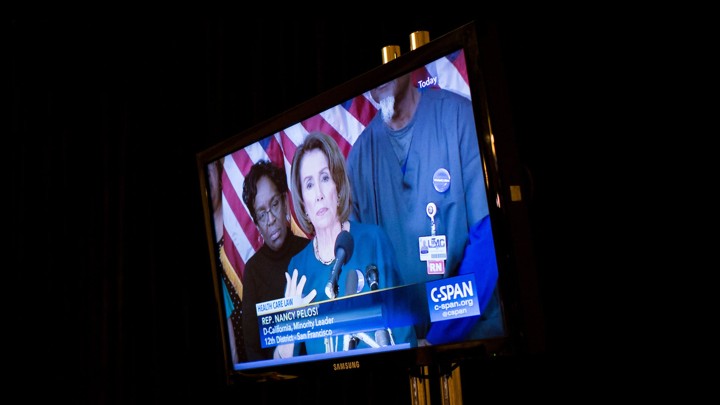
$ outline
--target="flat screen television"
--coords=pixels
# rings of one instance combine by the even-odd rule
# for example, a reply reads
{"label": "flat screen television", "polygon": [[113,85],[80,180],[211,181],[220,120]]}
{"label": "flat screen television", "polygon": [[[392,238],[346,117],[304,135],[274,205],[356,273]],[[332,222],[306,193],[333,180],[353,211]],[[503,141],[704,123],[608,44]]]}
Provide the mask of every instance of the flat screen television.
{"label": "flat screen television", "polygon": [[[272,375],[285,376],[364,369],[399,367],[404,369],[471,356],[511,356],[544,352],[544,331],[526,208],[524,173],[518,159],[497,47],[492,29],[471,22],[346,82],[196,154],[210,257],[208,273],[212,274],[227,382]],[[309,135],[319,132],[331,137],[342,155],[348,177],[350,217],[350,246],[338,236],[335,247],[335,261],[308,272],[332,289],[317,288],[311,302],[306,302],[308,292],[286,296],[286,289],[244,311],[240,302],[257,291],[249,291],[245,265],[264,246],[257,222],[287,220],[292,234],[311,240],[315,235],[300,223],[298,208],[308,206],[294,200],[307,185],[293,177],[293,156]],[[243,198],[244,183],[254,163],[266,161],[282,170],[288,185],[286,218],[276,218],[274,205],[250,211]],[[410,138],[402,138],[403,130],[388,131],[382,116],[388,109],[380,94],[383,87],[402,79],[410,81],[412,97],[419,101],[417,113],[407,118],[413,122]],[[384,244],[353,233],[361,224],[369,224],[382,229]],[[377,262],[367,250],[378,251],[378,245],[394,257],[395,266]],[[255,341],[268,356],[251,359],[245,345]],[[279,347],[292,348],[283,356],[274,355]],[[252,319],[253,328],[243,327],[243,320]]]}

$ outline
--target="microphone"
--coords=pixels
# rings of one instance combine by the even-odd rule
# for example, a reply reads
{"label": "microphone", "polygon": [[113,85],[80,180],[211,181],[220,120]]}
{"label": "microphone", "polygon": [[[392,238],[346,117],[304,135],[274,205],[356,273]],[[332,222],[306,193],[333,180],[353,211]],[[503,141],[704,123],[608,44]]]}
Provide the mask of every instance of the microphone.
{"label": "microphone", "polygon": [[389,331],[385,329],[380,329],[375,331],[375,340],[379,346],[386,346],[391,345],[390,337],[389,335]]}
{"label": "microphone", "polygon": [[378,270],[377,266],[373,264],[369,264],[366,268],[366,277],[371,290],[377,290],[379,286],[378,283]]}
{"label": "microphone", "polygon": [[325,290],[327,296],[332,299],[336,297],[338,292],[338,279],[342,270],[342,266],[349,260],[352,255],[354,247],[354,242],[351,234],[347,231],[341,231],[336,240],[335,247],[335,254],[336,260],[333,266],[328,283],[327,284]]}
{"label": "microphone", "polygon": [[356,348],[360,340],[357,336],[351,336],[349,340],[348,349],[348,350],[352,350]]}
{"label": "microphone", "polygon": [[358,293],[358,284],[359,280],[358,275],[359,271],[355,270],[356,271],[351,271],[347,274],[345,286],[345,295],[348,296]]}

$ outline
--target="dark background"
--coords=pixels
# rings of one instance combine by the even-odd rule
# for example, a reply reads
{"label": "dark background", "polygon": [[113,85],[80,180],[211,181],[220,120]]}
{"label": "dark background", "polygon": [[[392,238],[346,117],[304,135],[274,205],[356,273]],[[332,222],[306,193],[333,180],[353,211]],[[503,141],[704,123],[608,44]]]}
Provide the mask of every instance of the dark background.
{"label": "dark background", "polygon": [[532,178],[532,194],[527,196],[547,338],[546,352],[529,358],[473,363],[463,368],[463,396],[469,404],[493,398],[520,398],[529,392],[539,398],[561,398],[578,371],[567,359],[592,359],[594,351],[576,329],[578,319],[568,314],[583,286],[574,270],[573,249],[582,222],[568,216],[577,194],[569,173],[577,174],[583,150],[568,134],[580,117],[571,113],[577,84],[572,73],[582,64],[575,36],[585,22],[486,11],[481,15],[324,18],[113,18],[9,18],[9,89],[11,118],[8,125],[4,164],[11,190],[7,191],[11,263],[4,271],[9,386],[20,390],[25,402],[47,399],[73,404],[184,403],[203,396],[205,403],[264,403],[284,399],[293,403],[380,403],[409,399],[405,377],[378,373],[345,379],[336,377],[229,387],[224,386],[219,336],[195,156],[200,151],[381,64],[381,47],[395,43],[408,53],[410,32],[428,30],[432,39],[474,20],[496,27],[519,154]]}

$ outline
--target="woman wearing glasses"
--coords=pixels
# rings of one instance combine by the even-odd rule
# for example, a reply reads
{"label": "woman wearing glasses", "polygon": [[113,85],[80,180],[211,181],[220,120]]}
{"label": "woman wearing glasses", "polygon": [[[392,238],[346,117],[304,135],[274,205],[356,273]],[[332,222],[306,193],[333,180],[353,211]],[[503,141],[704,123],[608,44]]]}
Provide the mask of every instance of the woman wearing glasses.
{"label": "woman wearing glasses", "polygon": [[291,230],[287,197],[288,187],[284,170],[268,161],[259,161],[253,165],[244,182],[242,196],[244,203],[248,208],[255,224],[264,241],[263,246],[247,261],[244,273],[242,308],[243,309],[242,322],[245,348],[248,361],[260,360],[273,358],[273,348],[261,349],[255,303],[277,299],[284,296],[286,282],[285,275],[290,259],[307,245],[310,240],[295,235]]}

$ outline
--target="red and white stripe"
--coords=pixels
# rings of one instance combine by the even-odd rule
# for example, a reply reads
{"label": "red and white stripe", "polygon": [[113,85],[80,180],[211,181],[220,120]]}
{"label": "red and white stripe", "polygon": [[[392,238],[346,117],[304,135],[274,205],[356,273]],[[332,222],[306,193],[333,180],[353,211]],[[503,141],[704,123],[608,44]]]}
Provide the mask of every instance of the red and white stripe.
{"label": "red and white stripe", "polygon": [[[243,279],[245,262],[262,246],[262,240],[242,199],[242,188],[245,177],[255,162],[266,159],[284,168],[290,185],[291,161],[297,147],[308,133],[314,131],[321,131],[333,137],[346,157],[355,141],[377,112],[378,106],[367,92],[272,135],[264,147],[259,141],[224,157],[222,181],[223,230],[225,251],[236,273]],[[470,92],[464,55],[461,50],[453,54],[429,64],[413,73],[413,77],[438,77],[437,87],[449,90],[470,98]],[[291,203],[293,232],[306,237],[297,225]]]}

